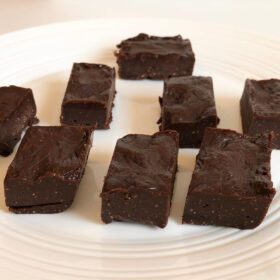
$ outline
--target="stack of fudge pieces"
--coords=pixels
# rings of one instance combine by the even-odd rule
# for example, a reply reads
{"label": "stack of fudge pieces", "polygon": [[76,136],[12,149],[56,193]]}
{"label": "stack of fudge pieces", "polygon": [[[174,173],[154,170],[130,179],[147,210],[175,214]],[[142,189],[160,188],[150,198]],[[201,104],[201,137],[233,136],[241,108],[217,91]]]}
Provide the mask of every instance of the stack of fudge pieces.
{"label": "stack of fudge pieces", "polygon": [[[117,141],[108,172],[105,178],[101,196],[102,202],[101,217],[104,223],[110,223],[115,220],[134,222],[165,228],[169,216],[176,174],[179,148],[200,148],[186,200],[183,216],[183,223],[234,227],[242,229],[251,229],[259,225],[265,217],[275,193],[271,179],[270,168],[271,148],[280,149],[280,93],[280,79],[257,81],[247,79],[240,104],[244,135],[231,130],[216,128],[219,123],[215,103],[212,77],[192,76],[195,60],[190,41],[179,36],[171,37],[159,37],[140,34],[119,43],[116,53],[119,77],[123,79],[138,80],[143,79],[164,80],[163,96],[159,98],[161,113],[159,121],[159,131],[153,135],[131,134],[125,136]],[[74,63],[61,108],[61,126],[54,127],[42,126],[35,126],[28,129],[8,170],[5,180],[5,191],[6,203],[10,210],[16,213],[54,213],[63,211],[71,205],[83,175],[92,141],[92,133],[94,129],[108,129],[111,121],[115,94],[115,70],[107,65],[83,63]],[[11,153],[23,130],[34,123],[36,108],[31,89],[13,87],[0,88],[0,105],[4,104],[6,112],[1,118],[0,154],[7,155]]]}

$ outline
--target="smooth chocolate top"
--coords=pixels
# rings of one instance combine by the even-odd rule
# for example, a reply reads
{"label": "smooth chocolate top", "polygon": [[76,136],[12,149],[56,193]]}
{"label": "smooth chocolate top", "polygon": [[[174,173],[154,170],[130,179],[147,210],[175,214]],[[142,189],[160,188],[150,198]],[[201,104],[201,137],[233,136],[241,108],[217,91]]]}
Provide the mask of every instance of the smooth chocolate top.
{"label": "smooth chocolate top", "polygon": [[141,188],[158,192],[167,192],[169,193],[172,187],[171,180],[172,177],[177,165],[178,143],[178,134],[174,131],[166,131],[162,132],[159,132],[151,136],[138,134],[130,134],[118,140],[115,149],[107,176],[106,177],[103,192],[113,191],[117,189],[126,189]]}
{"label": "smooth chocolate top", "polygon": [[172,37],[163,37],[151,36],[141,33],[135,37],[123,41],[116,47],[120,48],[122,53],[132,54],[137,54],[146,53],[159,55],[178,54],[182,55],[182,56],[186,55],[187,56],[194,55],[192,51],[191,42],[187,39],[183,39],[180,35]]}
{"label": "smooth chocolate top", "polygon": [[91,128],[66,126],[35,126],[29,128],[26,133],[17,152],[15,157],[8,170],[8,175],[9,179],[15,179],[33,182],[47,176],[51,176],[62,177],[63,180],[78,180],[82,176],[81,172],[83,169],[87,154],[88,146],[91,145],[91,135],[93,130]]}
{"label": "smooth chocolate top", "polygon": [[271,151],[270,147],[271,141],[271,135],[259,137],[252,137],[240,134],[234,131],[224,129],[206,128],[200,151],[198,155],[195,168],[190,186],[190,192],[195,193],[210,193],[214,194],[247,197],[253,197],[257,195],[270,195],[275,193],[275,189],[272,186],[270,171],[270,159]]}
{"label": "smooth chocolate top", "polygon": [[10,86],[8,87],[0,87],[0,109],[1,107],[0,114],[0,122],[2,122],[12,114],[30,94],[33,98],[32,90],[28,88],[24,88],[15,86]]}
{"label": "smooth chocolate top", "polygon": [[216,116],[216,110],[213,89],[212,77],[188,76],[190,77],[176,77],[168,79],[164,83],[164,90],[162,102],[162,106],[165,114],[170,118],[169,122],[174,123],[181,123],[179,122],[188,123],[193,123],[210,116]]}
{"label": "smooth chocolate top", "polygon": [[252,106],[252,110],[256,115],[264,117],[271,117],[280,116],[280,79],[261,80],[257,81],[258,80],[252,80],[246,79],[245,89],[248,93],[251,106]]}
{"label": "smooth chocolate top", "polygon": [[115,69],[101,64],[78,63],[74,63],[71,74],[68,84],[63,102],[64,103],[69,101],[74,102],[92,101],[106,103],[110,97],[112,89],[113,89],[115,80]]}

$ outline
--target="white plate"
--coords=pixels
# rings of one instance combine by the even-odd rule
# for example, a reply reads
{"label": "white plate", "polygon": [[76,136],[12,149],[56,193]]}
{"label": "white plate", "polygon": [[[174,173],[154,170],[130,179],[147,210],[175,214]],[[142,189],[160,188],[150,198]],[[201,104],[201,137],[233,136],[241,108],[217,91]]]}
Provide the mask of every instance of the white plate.
{"label": "white plate", "polygon": [[[116,222],[108,225],[103,225],[100,219],[100,200],[99,195],[116,140],[128,133],[155,133],[158,128],[156,124],[160,113],[158,98],[162,93],[163,83],[159,81],[133,81],[117,80],[117,92],[113,114],[113,120],[110,131],[95,131],[93,148],[91,152],[85,174],[73,205],[69,210],[61,214],[45,215],[17,215],[9,213],[5,207],[2,182],[8,166],[15,154],[7,158],[0,158],[1,191],[0,202],[0,279],[49,279],[69,280],[98,279],[233,279],[279,279],[280,275],[279,265],[280,261],[280,202],[277,194],[262,225],[250,231],[219,227],[182,225],[181,218],[188,186],[198,150],[180,149],[179,170],[176,181],[173,203],[168,225],[165,230],[141,225]],[[14,84],[33,88],[38,111],[38,116],[42,124],[59,125],[60,106],[73,62],[85,62],[102,63],[115,66],[115,59],[113,52],[117,43],[140,32],[162,35],[174,35],[179,34],[191,39],[196,58],[194,75],[209,75],[213,77],[218,116],[222,119],[219,127],[241,131],[239,101],[246,78],[264,78],[279,77],[280,69],[280,41],[264,38],[260,36],[217,26],[185,21],[116,19],[65,23],[36,28],[5,35],[0,37],[0,85]],[[272,158],[272,175],[274,186],[278,188],[280,177],[278,166],[280,162],[280,153],[274,150]]]}

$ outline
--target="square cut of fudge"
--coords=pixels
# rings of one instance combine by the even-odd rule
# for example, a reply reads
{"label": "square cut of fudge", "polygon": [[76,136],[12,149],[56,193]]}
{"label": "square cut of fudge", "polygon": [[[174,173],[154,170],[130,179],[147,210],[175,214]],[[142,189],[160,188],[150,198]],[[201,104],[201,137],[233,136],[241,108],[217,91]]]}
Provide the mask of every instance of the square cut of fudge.
{"label": "square cut of fudge", "polygon": [[106,177],[101,195],[102,201],[102,207],[101,216],[104,223],[110,223],[114,220],[121,221],[128,221],[157,226],[163,228],[166,226],[169,215],[177,166],[178,146],[178,136],[176,131],[166,131],[164,132],[159,132],[151,136],[138,134],[130,134],[118,140],[115,149],[109,169]]}
{"label": "square cut of fudge", "polygon": [[242,229],[251,229],[257,227],[263,220],[267,212],[275,193],[271,179],[270,169],[271,143],[271,134],[265,136],[255,137],[246,136],[230,130],[223,129],[207,128],[205,131],[203,140],[200,151],[196,159],[196,165],[192,177],[187,196],[183,217],[183,223],[187,223],[201,225],[210,225],[234,227]]}
{"label": "square cut of fudge", "polygon": [[7,156],[13,152],[14,147],[19,140],[24,129],[28,126],[38,121],[35,116],[36,114],[36,107],[32,91],[31,89],[14,86],[10,86],[8,87],[0,87],[0,151],[0,155]]}
{"label": "square cut of fudge", "polygon": [[22,141],[14,159],[8,169],[4,182],[4,187],[6,204],[12,212],[19,213],[55,213],[63,211],[69,207],[72,203],[85,170],[88,156],[91,146],[91,142],[92,128],[67,126],[35,126],[28,129]]}
{"label": "square cut of fudge", "polygon": [[251,80],[247,79],[245,85],[242,97],[240,103],[242,122],[243,129],[243,133],[249,135],[254,136],[265,133],[274,132],[274,138],[272,142],[272,149],[280,149],[280,79],[260,80]]}
{"label": "square cut of fudge", "polygon": [[78,63],[74,63],[62,105],[61,114],[61,124],[65,125],[80,126],[94,126],[98,129],[110,129],[109,125],[112,120],[112,111],[113,103],[116,91],[115,90],[115,69],[105,65],[99,64]]}
{"label": "square cut of fudge", "polygon": [[216,127],[219,122],[217,115],[214,97],[212,78],[208,77],[191,76],[189,77],[177,77],[168,79],[164,83],[164,89],[163,96],[160,100],[161,107],[160,130],[164,130],[168,129],[175,130],[179,133],[179,138],[180,148],[196,148],[200,147],[204,131],[206,127]]}
{"label": "square cut of fudge", "polygon": [[119,78],[136,80],[141,79],[150,79],[159,80],[166,79],[171,77],[191,75],[193,70],[195,60],[195,56],[192,50],[190,40],[186,39],[182,39],[180,35],[172,37],[163,37],[151,36],[141,33],[137,36],[123,41],[117,46],[120,49],[116,52],[117,62],[119,69]]}

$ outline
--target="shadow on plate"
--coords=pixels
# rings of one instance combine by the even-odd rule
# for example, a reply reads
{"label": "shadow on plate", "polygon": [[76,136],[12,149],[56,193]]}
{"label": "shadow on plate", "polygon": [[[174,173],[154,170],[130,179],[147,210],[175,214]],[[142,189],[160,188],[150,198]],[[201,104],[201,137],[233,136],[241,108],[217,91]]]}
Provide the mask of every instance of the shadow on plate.
{"label": "shadow on plate", "polygon": [[195,164],[195,159],[197,152],[198,154],[198,149],[180,149],[179,153],[178,166],[178,171],[176,175],[176,180],[175,182],[173,196],[171,209],[170,218],[174,220],[179,224],[182,224],[182,219],[185,202],[188,190]]}
{"label": "shadow on plate", "polygon": [[4,157],[0,156],[0,174],[1,186],[0,193],[0,211],[9,212],[8,209],[8,208],[5,203],[4,188],[4,179],[6,175],[8,167],[12,161],[16,152],[16,148],[13,153],[9,156],[8,157]]}
{"label": "shadow on plate", "polygon": [[160,107],[158,102],[158,98],[153,96],[149,97],[145,96],[141,97],[137,96],[138,97],[134,96],[128,99],[127,106],[127,113],[129,117],[126,121],[129,122],[128,126],[132,134],[133,133],[147,134],[151,135],[159,131],[159,126],[157,123],[160,117]]}
{"label": "shadow on plate", "polygon": [[218,117],[220,118],[220,122],[218,126],[220,128],[225,128],[237,131],[238,132],[242,132],[241,120],[240,109],[240,104],[239,106],[240,99],[237,97],[223,97],[219,96],[215,98]]}
{"label": "shadow on plate", "polygon": [[85,173],[80,185],[73,204],[69,210],[75,215],[77,215],[84,219],[88,220],[95,223],[102,224],[101,217],[101,199],[99,196],[102,190],[104,178],[107,172],[108,166],[107,164],[95,163],[89,162],[86,168]]}

